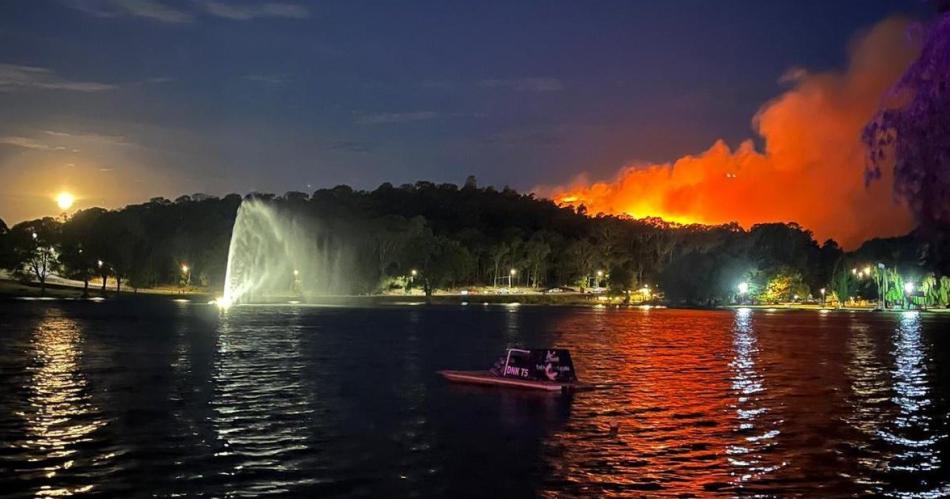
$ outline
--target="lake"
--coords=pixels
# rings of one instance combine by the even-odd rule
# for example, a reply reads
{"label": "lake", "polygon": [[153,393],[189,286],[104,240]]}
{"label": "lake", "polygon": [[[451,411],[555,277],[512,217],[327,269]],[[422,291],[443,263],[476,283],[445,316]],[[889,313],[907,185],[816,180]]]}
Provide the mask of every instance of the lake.
{"label": "lake", "polygon": [[[555,496],[761,493],[765,494],[938,496],[950,494],[950,339],[950,315],[740,309],[710,311],[508,306],[396,306],[372,308],[285,306],[238,307],[222,312],[212,306],[158,300],[100,302],[38,301],[0,303],[0,493],[11,497],[64,496],[92,491],[110,495],[205,496]],[[510,345],[570,348],[580,378],[601,388],[566,396],[448,384],[435,373],[441,369],[485,369]]]}

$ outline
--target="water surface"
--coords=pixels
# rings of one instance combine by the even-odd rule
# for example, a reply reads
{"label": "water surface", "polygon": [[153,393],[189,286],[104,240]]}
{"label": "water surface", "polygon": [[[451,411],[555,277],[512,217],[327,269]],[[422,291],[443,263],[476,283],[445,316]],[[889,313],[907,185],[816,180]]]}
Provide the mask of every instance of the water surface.
{"label": "water surface", "polygon": [[[950,494],[948,427],[950,317],[915,313],[897,314],[797,311],[699,311],[498,306],[346,308],[288,306],[236,307],[225,313],[206,305],[154,302],[53,302],[0,302],[0,493],[13,497],[58,496],[89,492],[113,495],[202,496],[529,496],[748,493],[768,494],[937,496]],[[485,369],[507,345],[570,347],[580,378],[608,388],[564,396],[445,384],[435,373],[439,369]]]}

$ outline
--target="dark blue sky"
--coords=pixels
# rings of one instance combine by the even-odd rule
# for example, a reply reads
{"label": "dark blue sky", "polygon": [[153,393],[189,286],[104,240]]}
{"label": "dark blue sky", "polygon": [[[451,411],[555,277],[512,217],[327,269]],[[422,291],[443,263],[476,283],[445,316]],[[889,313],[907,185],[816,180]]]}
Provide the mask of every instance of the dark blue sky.
{"label": "dark blue sky", "polygon": [[342,183],[370,189],[387,180],[399,184],[422,179],[460,183],[474,173],[480,182],[529,189],[539,184],[564,183],[583,170],[595,178],[610,176],[630,161],[663,161],[706,149],[717,137],[733,144],[752,136],[750,118],[763,103],[783,91],[778,78],[792,66],[820,70],[843,66],[849,39],[890,14],[926,15],[926,5],[917,0],[777,1],[432,2],[157,0],[38,0],[2,2],[0,15],[0,218],[19,219],[44,191],[35,186],[42,179],[76,191],[89,203],[112,204],[145,197],[189,192],[306,191]]}

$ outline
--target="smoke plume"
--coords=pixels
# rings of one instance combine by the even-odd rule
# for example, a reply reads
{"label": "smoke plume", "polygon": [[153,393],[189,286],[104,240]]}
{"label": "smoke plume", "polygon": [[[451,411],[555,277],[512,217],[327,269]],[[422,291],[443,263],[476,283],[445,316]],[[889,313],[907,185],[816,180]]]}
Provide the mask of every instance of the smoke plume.
{"label": "smoke plume", "polygon": [[880,182],[865,184],[866,150],[860,138],[864,127],[879,108],[885,91],[896,82],[917,52],[905,35],[907,22],[900,19],[886,19],[853,41],[846,70],[814,73],[796,67],[781,78],[791,88],[760,108],[752,120],[754,130],[764,141],[764,150],[758,150],[750,139],[733,149],[720,139],[701,154],[685,156],[670,163],[624,166],[612,181],[588,183],[583,175],[567,186],[538,188],[539,192],[563,204],[586,207],[588,213],[628,214],[635,217],[656,216],[681,223],[726,223],[734,221],[748,227],[756,223],[777,221],[796,222],[813,231],[817,239],[833,238],[850,248],[871,237],[903,234],[914,226],[909,209],[892,196],[893,165],[883,167]]}

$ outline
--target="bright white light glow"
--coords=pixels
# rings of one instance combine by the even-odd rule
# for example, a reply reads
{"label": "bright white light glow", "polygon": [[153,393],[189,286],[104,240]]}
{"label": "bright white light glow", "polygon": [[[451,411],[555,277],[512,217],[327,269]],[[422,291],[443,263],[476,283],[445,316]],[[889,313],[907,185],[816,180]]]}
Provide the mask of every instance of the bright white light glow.
{"label": "bright white light glow", "polygon": [[57,195],[56,200],[58,207],[63,210],[67,210],[72,207],[75,201],[75,197],[71,193],[67,192],[62,192]]}
{"label": "bright white light glow", "polygon": [[738,290],[740,294],[744,294],[748,292],[749,288],[749,284],[746,282],[740,282],[738,286]]}

